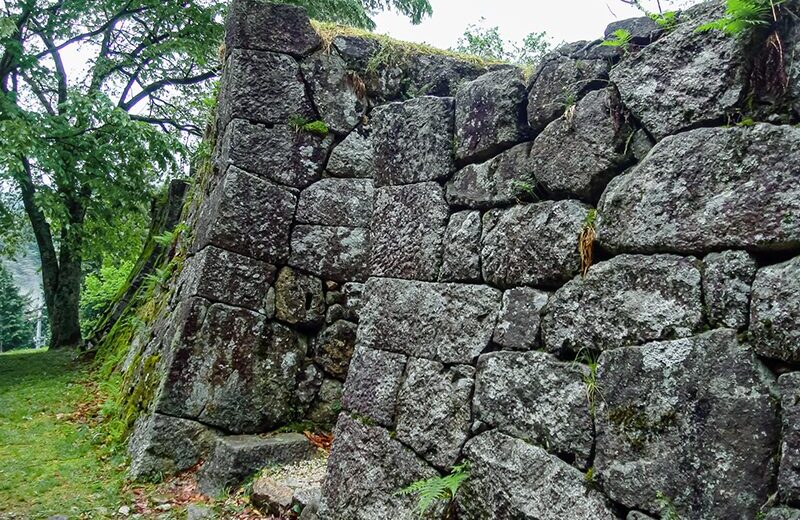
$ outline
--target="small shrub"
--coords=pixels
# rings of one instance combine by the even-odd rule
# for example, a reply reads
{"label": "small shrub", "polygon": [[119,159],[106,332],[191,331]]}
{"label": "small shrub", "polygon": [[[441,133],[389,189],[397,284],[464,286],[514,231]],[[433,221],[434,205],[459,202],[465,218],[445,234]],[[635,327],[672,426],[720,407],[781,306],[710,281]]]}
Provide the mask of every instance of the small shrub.
{"label": "small shrub", "polygon": [[601,45],[609,47],[617,47],[623,49],[623,51],[627,52],[629,48],[632,37],[631,33],[627,30],[623,29],[617,29],[605,40],[603,41]]}
{"label": "small shrub", "polygon": [[724,17],[701,25],[695,31],[704,32],[715,30],[720,31],[729,36],[737,36],[743,33],[747,29],[768,24],[772,20],[776,19],[775,7],[783,2],[776,2],[772,0],[726,0],[726,11]]}
{"label": "small shrub", "polygon": [[658,25],[663,29],[668,32],[674,30],[677,26],[677,12],[673,11],[667,11],[663,13],[652,13],[648,16]]}
{"label": "small shrub", "polygon": [[435,502],[445,500],[449,503],[453,500],[461,484],[470,477],[468,463],[465,463],[452,467],[449,475],[441,477],[435,477],[428,479],[417,481],[402,489],[397,492],[398,495],[415,495],[419,498],[416,510],[421,518],[433,506]]}

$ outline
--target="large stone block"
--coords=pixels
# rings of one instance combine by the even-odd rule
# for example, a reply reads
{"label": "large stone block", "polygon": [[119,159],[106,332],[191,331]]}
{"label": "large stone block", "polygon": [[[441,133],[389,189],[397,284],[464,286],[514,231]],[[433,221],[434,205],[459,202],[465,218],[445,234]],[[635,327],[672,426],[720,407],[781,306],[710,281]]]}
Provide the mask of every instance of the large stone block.
{"label": "large stone block", "polygon": [[291,325],[303,327],[318,327],[323,323],[326,309],[322,280],[316,277],[301,273],[289,267],[285,267],[279,272],[275,287],[275,318]]}
{"label": "large stone block", "polygon": [[528,167],[544,190],[552,196],[563,197],[573,197],[590,202],[598,200],[609,180],[624,169],[632,160],[628,143],[634,130],[627,121],[624,108],[620,104],[617,93],[612,88],[588,93],[580,100],[572,111],[548,125],[532,144]]}
{"label": "large stone block", "polygon": [[503,294],[503,306],[492,338],[492,342],[506,349],[519,350],[529,350],[539,344],[539,334],[542,310],[547,303],[549,297],[548,293],[527,287],[520,287],[507,290]]}
{"label": "large stone block", "polygon": [[537,132],[562,115],[567,107],[576,104],[588,91],[605,86],[610,66],[609,60],[603,59],[588,59],[570,56],[566,53],[555,51],[544,58],[531,78],[528,88],[528,103],[527,114],[529,124],[532,130]]}
{"label": "large stone block", "polygon": [[332,131],[341,134],[346,134],[362,121],[367,109],[367,100],[364,92],[359,92],[356,87],[356,77],[353,72],[348,70],[346,62],[341,58],[335,49],[326,49],[318,52],[303,60],[301,66],[303,75],[313,96],[315,106],[319,112],[321,118]]}
{"label": "large stone block", "polygon": [[578,249],[578,239],[590,208],[575,201],[546,201],[538,203],[516,206],[506,209],[491,210],[484,215],[482,245],[482,267],[484,280],[500,287],[510,287],[522,285],[533,285],[547,287],[556,287],[573,277],[580,270],[580,257]]}
{"label": "large stone block", "polygon": [[227,59],[221,80],[218,114],[220,128],[224,129],[233,118],[241,118],[256,122],[271,124],[286,124],[292,116],[312,118],[314,114],[313,107],[306,94],[305,84],[300,76],[300,67],[294,59],[283,54],[239,49],[234,49]]}
{"label": "large stone block", "polygon": [[800,129],[785,125],[758,124],[748,127],[701,128],[665,139],[656,145],[641,164],[629,173],[617,177],[611,181],[598,206],[598,240],[603,247],[614,252],[672,252],[700,254],[716,250],[741,248],[751,250],[790,249],[800,246],[800,178],[797,167],[800,162]]}
{"label": "large stone block", "polygon": [[527,352],[493,352],[479,357],[475,386],[474,409],[475,419],[489,426],[537,445],[552,453],[573,460],[576,467],[586,469],[591,457],[594,439],[592,412],[589,394],[585,381],[589,375],[589,368],[577,363],[565,363],[544,352],[531,351]]}
{"label": "large stone block", "polygon": [[267,467],[282,464],[288,464],[308,459],[314,456],[316,449],[304,435],[296,433],[279,433],[267,437],[244,435],[227,436],[218,438],[213,452],[198,473],[198,489],[204,494],[214,496],[226,489],[238,486],[248,477]]}
{"label": "large stone block", "polygon": [[621,255],[592,266],[585,277],[577,277],[558,290],[550,299],[542,323],[543,344],[548,351],[556,353],[605,350],[657,340],[690,336],[703,327],[703,309],[699,263],[693,257],[686,258],[673,255]]}
{"label": "large stone block", "polygon": [[439,281],[468,282],[479,281],[481,276],[480,263],[481,216],[479,211],[465,211],[456,213],[451,216],[445,233],[443,261],[439,276]]}
{"label": "large stone block", "polygon": [[223,168],[228,164],[232,164],[259,177],[294,188],[304,188],[320,178],[326,162],[333,140],[330,136],[323,136],[302,130],[297,130],[286,124],[265,125],[250,122],[243,119],[234,119],[227,127],[221,142],[220,162]]}
{"label": "large stone block", "polygon": [[624,103],[651,134],[658,139],[699,125],[722,122],[726,116],[734,113],[746,94],[747,84],[745,69],[747,54],[745,38],[733,38],[718,31],[697,32],[696,28],[703,23],[723,17],[722,6],[710,2],[704,3],[681,14],[681,23],[657,41],[623,60],[611,71],[610,79],[619,89]]}
{"label": "large stone block", "polygon": [[780,453],[781,453],[778,478],[778,489],[781,501],[783,503],[800,505],[800,372],[793,372],[781,376],[778,380],[782,397],[781,401],[782,419],[782,437]]}
{"label": "large stone block", "polygon": [[264,301],[269,287],[275,279],[276,268],[272,265],[212,246],[208,246],[186,260],[178,280],[177,297],[179,301],[196,295],[210,301],[244,307],[259,312],[264,312]]}
{"label": "large stone block", "polygon": [[757,272],[752,291],[750,313],[750,334],[753,347],[760,355],[792,362],[800,362],[800,256],[786,262],[762,268]]}
{"label": "large stone block", "polygon": [[292,252],[289,262],[291,266],[305,270],[324,279],[340,282],[349,281],[365,281],[369,274],[370,234],[368,229],[360,228],[325,226],[296,225],[293,230],[291,242]]}
{"label": "large stone block", "polygon": [[530,168],[529,159],[530,143],[522,143],[483,163],[469,165],[458,171],[447,184],[446,196],[448,203],[454,206],[481,209],[487,209],[511,204],[528,198],[529,194],[522,189],[523,186],[535,184],[534,171]]}
{"label": "large stone block", "polygon": [[372,132],[371,128],[366,126],[358,126],[351,132],[337,145],[333,148],[327,164],[327,171],[332,177],[353,178],[370,178],[374,176],[374,149],[371,136]]}
{"label": "large stone block", "polygon": [[397,185],[445,179],[455,170],[453,154],[454,124],[454,103],[452,98],[439,98],[426,96],[407,101],[390,103],[376,108],[371,114],[372,137],[375,155],[375,176],[376,186]]}
{"label": "large stone block", "polygon": [[712,326],[739,329],[745,328],[748,323],[751,287],[756,274],[757,266],[753,257],[744,251],[726,251],[718,253],[711,253],[704,257],[702,266],[704,301],[709,321]]}
{"label": "large stone block", "polygon": [[796,509],[792,509],[785,507],[775,507],[767,510],[765,516],[763,516],[763,520],[800,520],[800,510]]}
{"label": "large stone block", "polygon": [[366,417],[370,420],[385,426],[392,426],[394,422],[397,394],[400,387],[407,360],[405,355],[376,350],[359,344],[356,349],[350,364],[349,375],[346,381],[343,393],[342,404],[345,409]]}
{"label": "large stone block", "polygon": [[206,201],[200,213],[196,230],[194,246],[195,250],[201,250],[209,244],[272,264],[285,263],[289,255],[289,232],[296,205],[296,198],[290,191],[258,178],[234,167],[230,167],[225,175]]}
{"label": "large stone block", "polygon": [[128,443],[128,449],[131,459],[128,475],[133,480],[155,480],[164,475],[171,475],[190,468],[206,457],[213,448],[217,434],[213,429],[194,421],[154,413],[138,418]]}
{"label": "large stone block", "polygon": [[366,285],[364,306],[361,311],[359,331],[359,344],[367,347],[401,353],[415,357],[422,357],[448,364],[470,364],[488,345],[493,332],[500,307],[501,294],[498,290],[485,286],[448,283],[432,283],[383,278],[371,278]]}
{"label": "large stone block", "polygon": [[293,5],[268,3],[258,0],[234,0],[229,7],[225,30],[225,46],[228,52],[240,48],[263,50],[300,56],[306,55],[321,45],[321,39],[311,25],[305,9]]}
{"label": "large stone block", "polygon": [[372,181],[367,179],[343,179],[327,178],[319,181],[306,188],[300,195],[297,211],[296,222],[302,224],[353,227],[369,227],[372,216],[374,193]]}
{"label": "large stone block", "polygon": [[[417,498],[409,495],[399,495],[397,491],[415,481],[438,476],[435,470],[429,467],[410,450],[398,441],[391,438],[388,432],[382,428],[365,425],[345,414],[341,414],[334,433],[335,442],[329,458],[327,475],[322,488],[322,499],[319,514],[320,520],[375,520],[379,519],[414,520],[420,517],[416,510]],[[440,517],[442,508],[435,507],[431,514],[422,517],[429,520]]]}
{"label": "large stone block", "polygon": [[599,358],[597,385],[602,393],[596,416],[597,440],[595,470],[606,493],[619,504],[656,514],[661,510],[659,493],[671,502],[682,518],[753,518],[769,496],[777,468],[775,457],[780,428],[774,378],[751,352],[739,344],[733,329],[719,329],[695,337],[606,351]]}
{"label": "large stone block", "polygon": [[617,518],[601,493],[587,487],[583,473],[540,448],[496,431],[492,431],[480,435],[467,443],[465,453],[470,465],[470,478],[462,484],[457,500],[459,518],[466,520],[481,520],[489,518],[501,520],[563,520],[567,519],[612,520]]}
{"label": "large stone block", "polygon": [[244,309],[214,303],[204,311],[202,305],[172,342],[171,351],[167,359],[167,374],[157,402],[156,411],[166,414],[189,418],[236,433],[253,433],[280,426],[295,419],[295,392],[302,361],[306,353],[306,342],[293,331],[276,323],[266,323],[263,316]]}
{"label": "large stone block", "polygon": [[412,358],[408,363],[405,379],[399,391],[397,402],[397,438],[429,463],[439,468],[448,469],[455,464],[459,457],[461,449],[468,436],[472,423],[471,402],[475,369],[466,365],[447,367],[438,362]]}
{"label": "large stone block", "polygon": [[461,161],[470,162],[491,157],[504,149],[521,141],[527,136],[528,130],[526,112],[527,94],[521,69],[509,68],[484,74],[477,79],[462,85],[458,90],[455,99],[456,156]]}
{"label": "large stone block", "polygon": [[412,185],[384,187],[376,189],[371,229],[370,273],[374,276],[384,276],[434,281],[438,279],[443,251],[443,241],[446,229],[449,210],[444,198],[443,189],[436,183],[429,182]]}

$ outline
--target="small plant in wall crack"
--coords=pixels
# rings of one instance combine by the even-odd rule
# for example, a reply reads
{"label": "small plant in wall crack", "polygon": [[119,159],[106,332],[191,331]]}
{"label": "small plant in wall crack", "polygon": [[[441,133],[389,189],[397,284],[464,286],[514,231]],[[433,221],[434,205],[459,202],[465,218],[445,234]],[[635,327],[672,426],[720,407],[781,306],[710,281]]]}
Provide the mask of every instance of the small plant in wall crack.
{"label": "small plant in wall crack", "polygon": [[605,40],[600,44],[603,46],[620,48],[627,53],[629,49],[632,37],[630,31],[623,29],[617,29]]}
{"label": "small plant in wall crack", "polygon": [[595,209],[590,209],[587,214],[584,223],[583,228],[579,237],[579,252],[581,260],[581,273],[584,278],[593,262],[593,252],[594,242],[596,238],[596,233],[595,226],[597,213]]}
{"label": "small plant in wall crack", "polygon": [[309,121],[301,116],[295,115],[289,118],[288,123],[297,133],[303,131],[321,136],[325,136],[329,133],[329,129],[325,122],[321,120]]}
{"label": "small plant in wall crack", "polygon": [[724,17],[701,25],[695,30],[699,32],[705,32],[713,30],[721,31],[730,36],[736,36],[741,34],[747,29],[759,26],[767,25],[772,21],[777,21],[777,7],[783,1],[765,0],[726,0],[726,11]]}
{"label": "small plant in wall crack", "polygon": [[436,503],[442,501],[447,501],[448,505],[451,504],[461,484],[470,477],[468,461],[453,467],[449,475],[421,480],[412,483],[408,486],[399,490],[396,494],[401,495],[415,495],[418,499],[416,510],[420,518]]}
{"label": "small plant in wall crack", "polygon": [[591,415],[594,417],[598,398],[601,396],[597,382],[597,356],[587,349],[583,348],[576,354],[575,363],[582,364],[588,366],[589,371],[584,376],[583,381],[586,388],[586,395]]}

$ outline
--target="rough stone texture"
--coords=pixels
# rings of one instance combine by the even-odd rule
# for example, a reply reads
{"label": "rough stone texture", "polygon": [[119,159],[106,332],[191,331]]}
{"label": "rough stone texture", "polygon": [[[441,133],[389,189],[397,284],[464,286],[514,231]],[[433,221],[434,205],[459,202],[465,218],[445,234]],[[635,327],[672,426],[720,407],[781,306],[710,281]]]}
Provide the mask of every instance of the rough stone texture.
{"label": "rough stone texture", "polygon": [[483,216],[482,267],[484,280],[500,287],[511,287],[521,285],[534,285],[546,287],[555,287],[567,281],[580,270],[580,258],[578,250],[578,240],[589,208],[575,201],[547,201],[538,203],[516,206],[502,210],[491,210]]}
{"label": "rough stone texture", "polygon": [[789,261],[760,269],[756,275],[752,291],[750,313],[750,336],[754,349],[761,355],[793,362],[800,362],[800,256]]}
{"label": "rough stone texture", "polygon": [[283,4],[274,4],[256,0],[234,0],[230,6],[225,28],[225,46],[228,51],[237,48],[245,48],[269,51],[301,56],[308,54],[321,44],[321,40],[311,25],[304,8]]}
{"label": "rough stone texture", "polygon": [[401,93],[415,96],[426,95],[443,97],[448,96],[455,96],[461,85],[479,77],[487,72],[486,67],[455,57],[439,54],[414,53],[407,58],[406,63],[402,64],[402,69],[407,79],[407,84]]}
{"label": "rough stone texture", "polygon": [[721,6],[708,2],[684,12],[676,28],[639,52],[623,60],[611,71],[610,79],[619,89],[624,103],[649,132],[658,140],[686,129],[713,122],[723,123],[725,116],[733,113],[746,93],[746,84],[744,67],[747,54],[745,38],[732,38],[719,31],[695,32],[696,27],[724,15]]}
{"label": "rough stone texture", "polygon": [[434,281],[438,279],[442,255],[443,241],[446,229],[449,210],[444,198],[443,189],[437,183],[427,182],[413,185],[386,187],[376,189],[371,229],[370,273],[374,276],[385,276],[426,280]]}
{"label": "rough stone texture", "polygon": [[210,244],[234,252],[273,264],[285,263],[289,256],[289,230],[295,210],[296,198],[292,193],[285,189],[258,178],[234,167],[230,167],[227,172],[206,201],[200,213],[195,231],[194,250],[200,250]]}
{"label": "rough stone texture", "polygon": [[256,479],[253,483],[250,498],[252,504],[256,506],[260,511],[264,511],[274,515],[284,515],[291,509],[294,492],[292,488],[267,476],[263,476]]}
{"label": "rough stone texture", "polygon": [[527,440],[551,452],[573,460],[576,467],[585,469],[589,463],[593,446],[593,423],[585,380],[589,375],[589,368],[577,363],[565,363],[544,352],[531,351],[527,352],[493,352],[479,357],[475,387],[474,407],[475,419],[510,435]]}
{"label": "rough stone texture", "polygon": [[342,405],[347,410],[367,417],[374,422],[390,427],[394,422],[395,410],[395,402],[405,368],[407,359],[405,355],[391,353],[373,349],[359,344],[356,349],[351,361],[350,374],[345,383],[342,399]]}
{"label": "rough stone texture", "polygon": [[508,205],[527,198],[527,194],[520,188],[525,184],[535,184],[534,171],[530,168],[529,157],[531,143],[522,143],[483,163],[469,165],[458,171],[447,184],[446,198],[450,205],[479,209],[487,209],[499,206]]}
{"label": "rough stone texture", "polygon": [[531,78],[528,88],[528,122],[533,131],[538,132],[564,113],[567,106],[574,104],[589,91],[604,87],[608,76],[610,65],[606,59],[580,59],[571,57],[555,51],[544,58]]}
{"label": "rough stone texture", "polygon": [[205,424],[217,426],[231,432],[252,433],[275,427],[294,419],[295,399],[294,391],[301,368],[300,364],[306,352],[305,342],[293,331],[276,323],[265,324],[263,316],[244,309],[214,303],[204,312],[202,308],[196,311],[197,316],[188,320],[181,335],[173,341],[172,351],[167,363],[168,371],[157,405],[157,411],[167,414],[197,419]]}
{"label": "rough stone texture", "polygon": [[488,73],[473,81],[464,84],[459,88],[455,98],[456,158],[461,161],[470,162],[489,158],[505,148],[521,141],[526,137],[528,131],[526,114],[527,94],[521,69],[511,68]]}
{"label": "rough stone texture", "polygon": [[655,520],[653,517],[637,511],[630,511],[626,517],[626,520]]}
{"label": "rough stone texture", "polygon": [[343,386],[341,382],[334,379],[324,379],[321,385],[316,401],[307,414],[307,419],[317,425],[321,425],[326,428],[332,428],[342,407],[342,402]]}
{"label": "rough stone texture", "polygon": [[555,197],[573,197],[588,201],[597,201],[609,180],[623,169],[631,160],[628,144],[633,128],[625,121],[624,110],[619,103],[617,93],[611,89],[589,92],[571,111],[547,126],[534,142],[530,152],[529,169],[546,192]]}
{"label": "rough stone texture", "polygon": [[322,325],[325,315],[325,298],[323,293],[322,282],[319,278],[301,273],[287,266],[279,272],[275,287],[275,318],[291,325],[311,327]]}
{"label": "rough stone texture", "polygon": [[530,288],[522,287],[508,290],[503,293],[503,306],[492,338],[492,342],[506,349],[519,350],[530,350],[539,344],[539,333],[542,310],[548,301],[549,295],[545,292]]}
{"label": "rough stone texture", "polygon": [[776,470],[774,457],[780,431],[774,378],[749,350],[741,348],[732,329],[719,329],[695,337],[606,351],[599,358],[597,385],[603,391],[596,417],[597,439],[595,469],[606,492],[614,500],[626,506],[656,514],[660,509],[657,492],[669,499],[683,518],[752,518],[767,499]]}
{"label": "rough stone texture", "polygon": [[286,124],[291,116],[313,118],[313,108],[306,94],[305,86],[300,76],[300,67],[294,59],[283,54],[239,49],[234,49],[228,58],[221,79],[221,94],[218,113],[220,128],[224,128],[232,118],[241,118],[256,122],[274,124]]}
{"label": "rough stone texture", "polygon": [[800,246],[800,180],[797,167],[800,162],[800,128],[757,124],[750,127],[702,128],[665,139],[656,145],[644,161],[630,173],[616,177],[608,186],[598,206],[598,240],[603,247],[614,252],[665,252],[702,253],[723,249],[790,249]]}
{"label": "rough stone texture", "polygon": [[800,510],[796,509],[792,509],[783,507],[779,507],[768,510],[762,520],[800,520]]}
{"label": "rough stone texture", "polygon": [[411,359],[408,363],[405,379],[399,391],[397,403],[397,439],[414,450],[421,457],[434,466],[447,470],[455,464],[472,425],[471,415],[471,402],[475,370],[472,366],[458,365],[447,368],[440,363],[424,359]]}
{"label": "rough stone texture", "polygon": [[[422,357],[448,364],[460,363],[468,364],[487,347],[493,332],[500,306],[501,291],[484,286],[448,283],[432,283],[381,278],[372,278],[366,283],[365,294],[366,301],[361,311],[358,342],[362,346],[406,354],[415,357]],[[351,377],[359,372],[351,370]]]}
{"label": "rough stone texture", "polygon": [[127,448],[131,458],[128,474],[132,480],[154,480],[165,474],[174,474],[194,466],[210,452],[214,445],[216,434],[212,429],[197,422],[156,413],[148,416],[142,416],[136,423]]}
{"label": "rough stone texture", "polygon": [[711,326],[741,329],[747,327],[750,302],[750,293],[752,284],[756,274],[757,266],[753,257],[744,251],[726,251],[719,253],[711,253],[703,258],[703,291],[707,316]]}
{"label": "rough stone texture", "polygon": [[548,351],[556,353],[586,349],[595,351],[640,344],[650,341],[690,336],[702,327],[703,317],[700,271],[697,260],[673,255],[621,255],[592,266],[585,277],[577,277],[558,290],[550,299],[542,323],[543,344]]}
{"label": "rough stone texture", "polygon": [[633,158],[638,162],[642,161],[647,155],[653,147],[654,143],[644,130],[639,129],[634,132],[629,145]]}
{"label": "rough stone texture", "polygon": [[331,176],[347,178],[370,178],[374,176],[374,148],[372,142],[371,129],[364,126],[359,126],[349,133],[347,137],[332,150],[327,166],[327,171]]}
{"label": "rough stone texture", "polygon": [[255,175],[289,187],[298,188],[306,187],[320,178],[333,140],[330,136],[323,136],[303,130],[297,130],[287,124],[267,125],[252,123],[243,119],[234,119],[228,126],[221,142],[220,165],[232,164]]}
{"label": "rough stone texture", "polygon": [[302,224],[353,227],[369,227],[373,209],[374,190],[372,181],[364,179],[341,179],[327,178],[319,181],[310,186],[302,192],[299,199],[296,217],[296,222]]}
{"label": "rough stone texture", "polygon": [[177,298],[182,299],[197,295],[209,301],[244,307],[261,313],[264,308],[264,301],[269,286],[275,279],[276,268],[269,264],[212,246],[208,246],[185,261],[178,283]]}
{"label": "rough stone texture", "polygon": [[[378,519],[411,520],[420,518],[416,510],[417,497],[397,495],[396,491],[415,481],[439,475],[417,457],[411,450],[389,436],[388,432],[378,427],[367,426],[342,413],[333,434],[336,440],[329,459],[327,476],[323,484],[323,495],[319,513],[320,520],[350,519],[355,520],[374,520]],[[435,514],[441,515],[441,507],[435,507],[432,515],[425,515],[426,519],[438,518]]]}
{"label": "rough stone texture", "polygon": [[292,252],[289,262],[291,266],[303,269],[322,278],[341,282],[350,280],[357,281],[365,281],[369,274],[368,261],[370,249],[370,231],[363,228],[297,225],[293,229],[291,242]]}
{"label": "rough stone texture", "polygon": [[334,49],[326,49],[316,53],[302,61],[301,67],[303,75],[313,96],[315,106],[319,112],[321,120],[334,132],[344,134],[349,132],[360,123],[366,112],[367,100],[356,91],[353,73],[348,71],[346,63]]}
{"label": "rough stone texture", "polygon": [[481,276],[480,263],[481,216],[479,211],[464,211],[452,214],[447,227],[444,240],[444,246],[443,261],[439,276],[439,281],[468,282],[479,281]]}
{"label": "rough stone texture", "polygon": [[227,487],[237,486],[248,477],[260,470],[271,465],[291,463],[310,458],[317,451],[301,433],[281,433],[267,437],[243,435],[223,437],[218,439],[213,453],[198,472],[198,488],[203,494],[214,496]]}
{"label": "rough stone texture", "polygon": [[614,21],[607,26],[604,32],[605,39],[608,39],[616,30],[626,30],[630,35],[630,43],[636,45],[643,46],[651,43],[660,37],[665,31],[653,20],[647,16]]}
{"label": "rough stone texture", "polygon": [[779,385],[782,396],[781,405],[783,426],[782,430],[781,453],[778,478],[778,488],[781,502],[800,506],[800,371],[782,375],[779,379]]}
{"label": "rough stone texture", "polygon": [[479,520],[490,518],[501,520],[562,520],[566,519],[611,520],[617,518],[607,504],[602,494],[586,487],[583,473],[541,449],[499,432],[491,431],[480,435],[467,443],[465,452],[470,464],[470,478],[463,483],[458,495],[459,518],[466,520]]}
{"label": "rough stone texture", "polygon": [[454,171],[453,147],[454,103],[452,98],[438,98],[426,96],[403,102],[396,102],[378,107],[371,112],[372,139],[375,153],[374,168],[376,186],[396,185],[444,179]]}
{"label": "rough stone texture", "polygon": [[357,325],[348,321],[339,320],[326,327],[317,337],[313,346],[314,361],[321,366],[327,373],[337,378],[344,379],[347,374],[349,365],[355,348]]}

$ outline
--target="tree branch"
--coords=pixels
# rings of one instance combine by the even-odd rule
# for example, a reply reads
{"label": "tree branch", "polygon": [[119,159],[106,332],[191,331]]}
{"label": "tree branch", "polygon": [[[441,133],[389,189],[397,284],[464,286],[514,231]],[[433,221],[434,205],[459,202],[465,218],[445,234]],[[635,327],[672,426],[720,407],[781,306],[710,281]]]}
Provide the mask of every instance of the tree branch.
{"label": "tree branch", "polygon": [[209,71],[198,75],[179,78],[166,78],[152,83],[146,86],[128,101],[120,100],[119,107],[127,111],[156,91],[167,86],[188,85],[196,84],[214,77],[217,75],[217,71]]}

